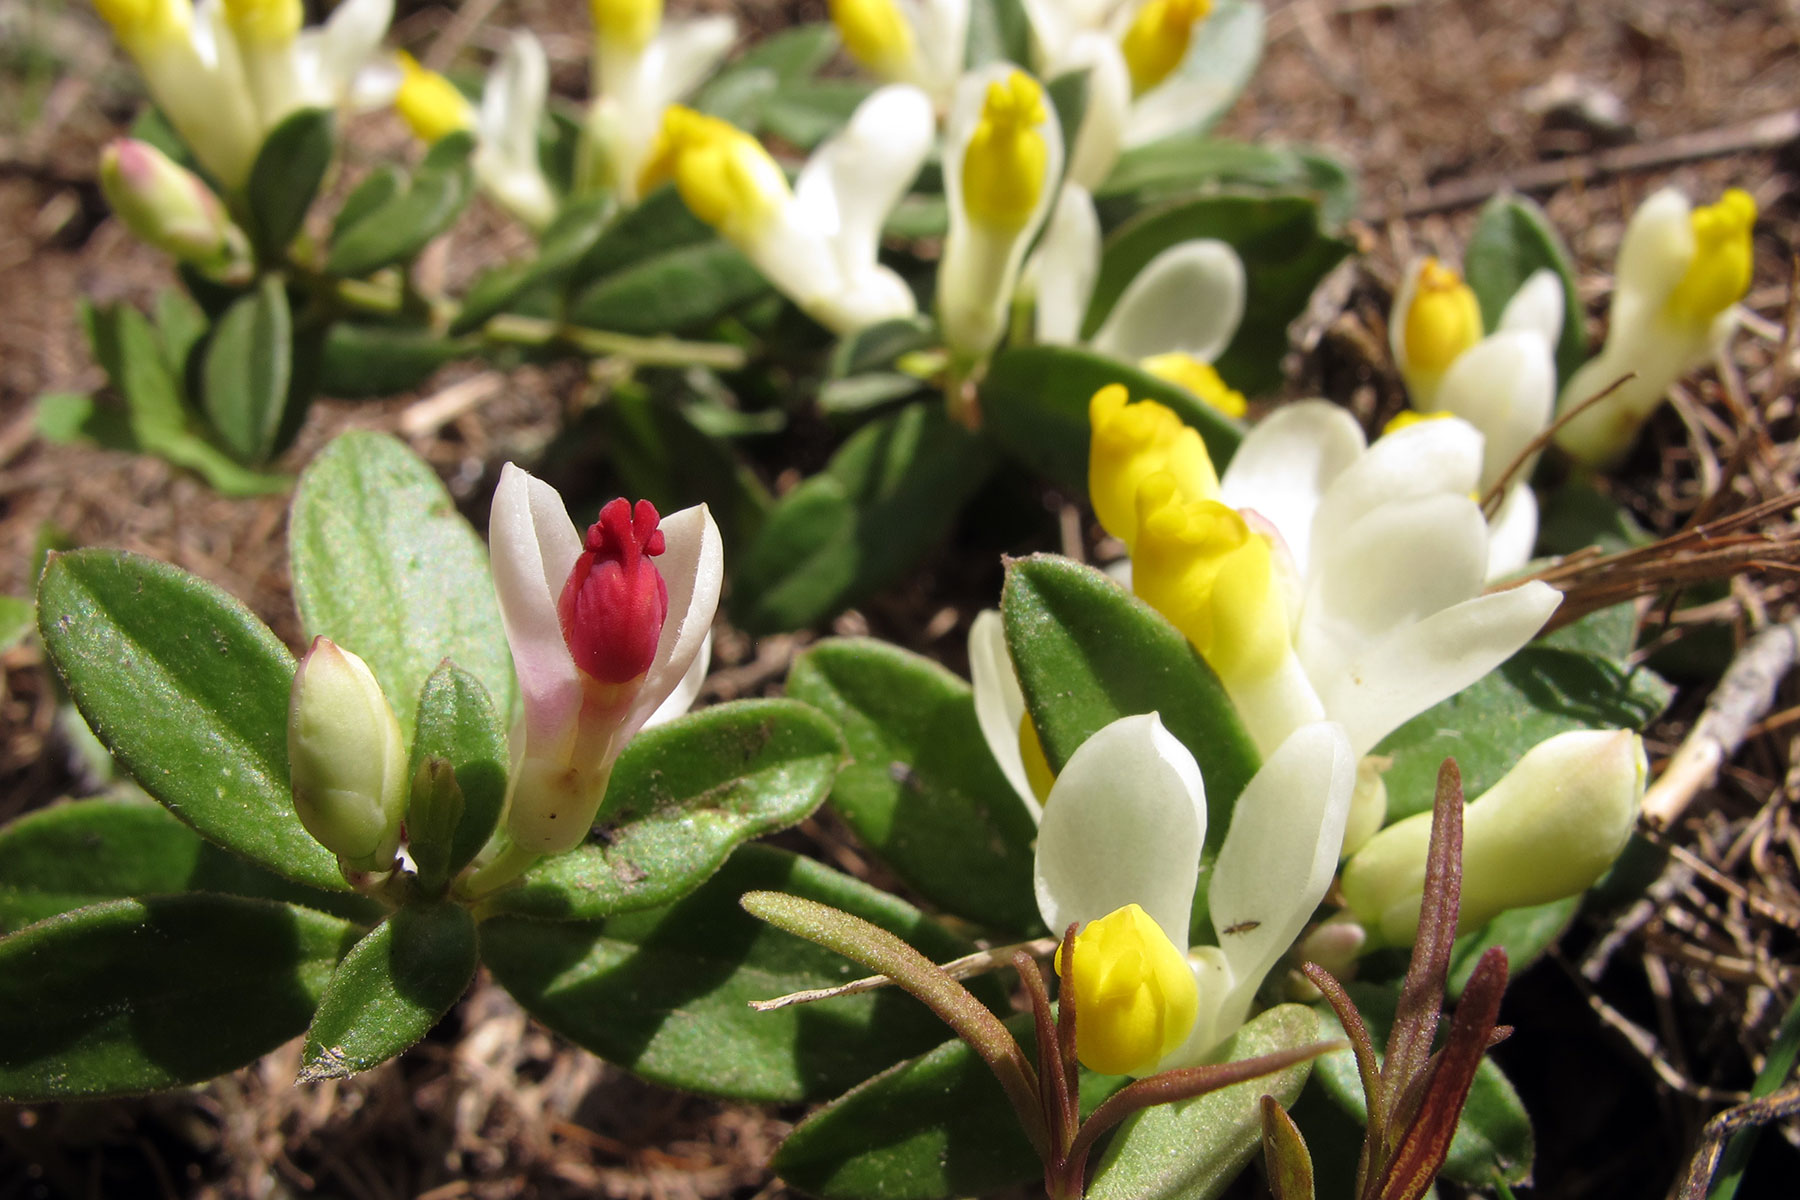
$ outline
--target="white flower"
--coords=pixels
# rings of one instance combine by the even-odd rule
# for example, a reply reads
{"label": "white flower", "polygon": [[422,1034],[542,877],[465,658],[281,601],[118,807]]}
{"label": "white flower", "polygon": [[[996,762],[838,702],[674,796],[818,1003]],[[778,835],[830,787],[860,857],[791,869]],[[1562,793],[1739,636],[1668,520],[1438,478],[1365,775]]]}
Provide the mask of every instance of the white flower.
{"label": "white flower", "polygon": [[527,30],[512,34],[485,84],[477,124],[477,145],[472,164],[479,181],[504,207],[534,228],[543,228],[555,214],[556,203],[538,160],[538,131],[546,101],[548,85],[547,61],[540,41]]}
{"label": "white flower", "polygon": [[912,84],[924,91],[938,108],[947,107],[964,70],[970,12],[970,0],[830,0],[830,16],[852,58],[883,82]]}
{"label": "white flower", "polygon": [[1129,999],[1133,973],[1144,973],[1148,954],[1095,963],[1076,944],[1077,986],[1084,1002],[1076,1027],[1092,1026],[1081,1049],[1139,1046],[1138,1062],[1115,1064],[1135,1075],[1195,1064],[1245,1021],[1262,978],[1283,957],[1324,896],[1334,873],[1355,780],[1355,759],[1342,729],[1329,722],[1300,727],[1276,748],[1236,801],[1233,816],[1206,887],[1216,944],[1190,948],[1190,925],[1208,819],[1202,777],[1191,753],[1151,714],[1121,718],[1094,734],[1069,758],[1044,807],[1036,852],[1035,883],[1041,913],[1048,927],[1059,933],[1072,922],[1086,926],[1134,904],[1150,917],[1168,943],[1186,955],[1199,998],[1189,1030],[1156,1028],[1152,1038],[1130,1036],[1161,1004],[1116,1003],[1095,1008],[1086,989],[1102,982],[1109,999]]}
{"label": "white flower", "polygon": [[514,844],[535,853],[559,853],[584,840],[606,789],[613,762],[639,728],[686,711],[704,678],[708,640],[723,577],[719,531],[704,504],[661,518],[647,502],[609,504],[583,541],[554,489],[508,463],[496,491],[490,521],[490,544],[496,592],[520,687],[524,711],[512,734],[514,762],[506,828]]}
{"label": "white flower", "polygon": [[916,87],[890,84],[863,100],[844,128],[813,152],[791,190],[781,169],[755,139],[723,121],[678,106],[670,108],[644,178],[650,183],[672,178],[689,209],[743,251],[772,283],[821,324],[841,334],[881,321],[913,315],[917,303],[903,279],[877,261],[882,227],[929,153],[935,130],[929,100]]}
{"label": "white flower", "polygon": [[1560,409],[1567,412],[1633,372],[1634,377],[1559,429],[1555,442],[1581,463],[1593,469],[1612,465],[1628,451],[1641,424],[1664,398],[1671,383],[1721,350],[1738,323],[1737,303],[1749,288],[1753,266],[1751,231],[1757,215],[1755,201],[1744,191],[1730,188],[1716,204],[1693,210],[1680,192],[1666,188],[1649,197],[1633,215],[1620,246],[1607,340],[1600,354],[1572,375],[1561,392]]}

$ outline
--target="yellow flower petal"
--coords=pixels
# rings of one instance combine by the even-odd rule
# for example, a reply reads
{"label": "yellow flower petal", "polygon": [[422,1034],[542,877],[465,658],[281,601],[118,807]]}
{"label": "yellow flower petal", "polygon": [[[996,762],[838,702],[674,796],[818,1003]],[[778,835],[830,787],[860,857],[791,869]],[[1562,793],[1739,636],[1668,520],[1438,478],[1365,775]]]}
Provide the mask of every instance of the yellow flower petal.
{"label": "yellow flower petal", "polygon": [[1137,533],[1139,484],[1154,473],[1169,472],[1175,479],[1182,495],[1191,501],[1214,499],[1219,495],[1218,477],[1199,432],[1181,422],[1172,410],[1151,400],[1130,404],[1127,389],[1117,384],[1099,390],[1089,404],[1091,435],[1089,490],[1096,515],[1105,529],[1133,548]]}
{"label": "yellow flower petal", "polygon": [[[1186,1040],[1198,1014],[1198,987],[1181,949],[1175,946],[1141,907],[1132,903],[1086,925],[1073,939],[1073,991],[1077,1006],[1077,1056],[1084,1065],[1103,1074],[1142,1074]],[[1068,972],[1059,954],[1056,969],[1066,977]]]}
{"label": "yellow flower petal", "polygon": [[1695,242],[1695,255],[1668,300],[1668,312],[1678,320],[1705,327],[1747,292],[1753,268],[1751,232],[1758,211],[1751,195],[1739,189],[1729,189],[1716,204],[1695,209],[1690,218]]}
{"label": "yellow flower petal", "polygon": [[1211,0],[1148,0],[1139,10],[1121,41],[1121,49],[1129,70],[1134,95],[1140,95],[1154,87],[1174,71],[1186,55],[1194,28],[1210,14]]}
{"label": "yellow flower petal", "polygon": [[982,113],[962,160],[962,201],[971,219],[1000,230],[1017,231],[1027,224],[1042,198],[1050,151],[1039,127],[1049,118],[1042,87],[1026,73],[1014,70],[1008,77],[989,84]]}

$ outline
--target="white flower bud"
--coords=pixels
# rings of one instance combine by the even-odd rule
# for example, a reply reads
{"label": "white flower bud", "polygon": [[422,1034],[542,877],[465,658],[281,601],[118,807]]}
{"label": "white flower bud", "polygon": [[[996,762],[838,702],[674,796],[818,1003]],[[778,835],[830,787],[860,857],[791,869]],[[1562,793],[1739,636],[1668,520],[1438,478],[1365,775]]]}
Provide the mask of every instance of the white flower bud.
{"label": "white flower bud", "polygon": [[347,871],[383,872],[393,868],[407,796],[406,753],[402,732],[376,678],[361,658],[320,636],[299,663],[290,698],[288,738],[291,783],[297,812],[306,831],[337,856]]}
{"label": "white flower bud", "polygon": [[[1464,819],[1463,870],[1459,932],[1478,928],[1504,910],[1547,903],[1580,893],[1599,879],[1612,864],[1633,829],[1646,785],[1647,765],[1640,737],[1629,731],[1574,731],[1554,736],[1530,750],[1499,783],[1467,807]],[[1377,834],[1346,864],[1341,887],[1348,907],[1369,930],[1390,944],[1407,944],[1416,936],[1432,816],[1427,811],[1402,820]]]}
{"label": "white flower bud", "polygon": [[204,181],[145,142],[118,138],[103,150],[98,177],[103,192],[117,216],[139,240],[218,277],[243,277],[249,269],[248,245],[243,233],[231,222],[221,203]]}

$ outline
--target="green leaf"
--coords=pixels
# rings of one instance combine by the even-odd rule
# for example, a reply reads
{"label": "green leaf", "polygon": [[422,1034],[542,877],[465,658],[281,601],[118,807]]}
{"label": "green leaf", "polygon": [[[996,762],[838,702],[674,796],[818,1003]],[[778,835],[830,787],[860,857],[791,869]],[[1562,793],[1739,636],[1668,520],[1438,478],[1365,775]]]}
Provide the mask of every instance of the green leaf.
{"label": "green leaf", "polygon": [[100,902],[136,896],[207,892],[291,902],[365,923],[379,918],[381,909],[370,900],[342,892],[327,892],[292,883],[206,841],[160,805],[137,798],[102,798],[67,803],[29,813],[0,829],[0,935],[45,918]]}
{"label": "green leaf", "polygon": [[228,448],[242,460],[254,463],[265,462],[275,447],[288,395],[292,361],[292,325],[284,281],[278,274],[265,274],[254,289],[235,302],[218,323],[206,351],[202,372],[202,397],[205,411]]}
{"label": "green leaf", "polygon": [[446,338],[424,329],[337,321],[328,326],[320,353],[318,392],[344,399],[379,398],[415,389],[442,366],[475,353],[479,344],[472,338]]}
{"label": "green leaf", "polygon": [[383,163],[377,166],[364,177],[345,199],[334,218],[330,240],[335,241],[361,220],[385,204],[405,188],[407,181],[405,173],[398,166]]}
{"label": "green leaf", "polygon": [[583,290],[571,303],[569,319],[577,325],[617,332],[645,335],[686,331],[707,325],[769,289],[762,275],[737,248],[717,239],[672,249],[605,276]]}
{"label": "green leaf", "polygon": [[[819,1110],[799,1125],[778,1150],[771,1166],[784,1180],[824,1200],[938,1200],[943,1197],[985,1195],[1042,1177],[1042,1167],[993,1073],[965,1042],[952,1038],[931,1051],[880,1074]],[[1081,1071],[1080,1108],[1085,1115],[1130,1080]],[[1024,1050],[1035,1059],[1035,1031],[1030,1014],[1017,1014],[1005,1023]]]}
{"label": "green leaf", "polygon": [[1093,196],[1104,227],[1113,227],[1145,207],[1181,200],[1199,191],[1248,190],[1279,194],[1311,196],[1319,202],[1326,225],[1337,229],[1356,214],[1358,200],[1355,176],[1347,165],[1324,151],[1307,148],[1251,144],[1192,134],[1177,134],[1125,150]]}
{"label": "green leaf", "polygon": [[840,45],[835,28],[830,23],[816,22],[789,28],[762,41],[711,78],[695,96],[693,107],[750,131],[758,130],[765,101],[781,86],[810,78],[827,62]]}
{"label": "green leaf", "polygon": [[[891,1063],[942,1041],[944,1026],[913,998],[889,988],[760,1014],[747,1001],[848,982],[861,973],[848,960],[752,918],[737,905],[746,890],[779,890],[830,904],[896,932],[938,962],[965,954],[969,947],[895,898],[805,858],[753,844],[739,849],[711,881],[673,905],[593,922],[551,922],[515,917],[495,917],[481,924],[483,958],[495,976],[536,1018],[583,1047],[656,1083],[744,1100],[788,1102],[828,1097]],[[997,988],[978,988],[990,1004],[1004,1002]]]}
{"label": "green leaf", "polygon": [[218,588],[167,564],[125,552],[91,549],[52,556],[39,585],[39,621],[46,648],[87,723],[142,787],[203,836],[286,878],[330,891],[347,890],[333,856],[304,832],[293,806],[288,780],[287,709],[295,663],[285,646],[243,605]]}
{"label": "green leaf", "polygon": [[1581,894],[1545,904],[1503,912],[1482,928],[1457,939],[1454,946],[1446,990],[1452,1002],[1459,998],[1482,954],[1496,946],[1506,951],[1510,973],[1515,977],[1544,954],[1570,925],[1583,900]]}
{"label": "green leaf", "polygon": [[874,640],[833,640],[811,648],[794,661],[787,680],[788,695],[822,709],[842,727],[853,758],[831,789],[831,805],[864,843],[913,890],[948,913],[1023,937],[1042,932],[1032,883],[1036,824],[992,757],[978,726],[970,686],[929,659]]}
{"label": "green leaf", "polygon": [[39,436],[50,442],[65,445],[91,444],[108,449],[137,453],[144,450],[132,434],[128,415],[115,405],[100,402],[92,393],[70,392],[46,392],[36,398],[35,428]]}
{"label": "green leaf", "polygon": [[230,896],[205,894],[107,902],[57,916],[0,940],[0,1097],[22,1102],[135,1094],[197,1083],[251,1062],[304,1030],[335,963],[355,938],[356,928],[343,920],[302,907]]}
{"label": "green leaf", "polygon": [[1086,494],[1091,434],[1088,411],[1093,394],[1112,383],[1124,384],[1133,399],[1153,399],[1171,408],[1184,422],[1199,431],[1216,466],[1222,471],[1244,435],[1244,427],[1184,389],[1110,357],[1071,347],[1040,345],[1007,349],[995,357],[979,391],[985,430],[1004,450],[1042,476],[1074,492]]}
{"label": "green leaf", "polygon": [[306,469],[294,499],[288,528],[295,601],[308,636],[326,636],[362,657],[374,672],[410,740],[421,687],[443,659],[450,658],[480,681],[502,714],[511,712],[515,681],[482,542],[461,516],[433,470],[395,438],[370,432],[352,432],[335,439]]}
{"label": "green leaf", "polygon": [[447,330],[454,337],[471,331],[516,302],[523,294],[545,285],[558,283],[572,273],[582,258],[590,252],[608,226],[614,203],[610,196],[592,196],[573,201],[560,212],[540,237],[536,255],[528,261],[500,266],[478,277],[465,295],[460,311]]}
{"label": "green leaf", "polygon": [[740,558],[734,596],[738,621],[750,632],[760,633],[800,628],[824,620],[902,577],[929,548],[945,536],[963,505],[987,478],[993,457],[984,442],[949,423],[936,402],[921,402],[867,424],[842,445],[823,472],[802,482],[774,505],[761,532]]}
{"label": "green leaf", "polygon": [[1642,728],[1667,706],[1672,690],[1647,668],[1632,668],[1605,656],[1561,648],[1542,642],[1529,645],[1483,679],[1405,723],[1383,740],[1376,753],[1395,759],[1384,778],[1389,796],[1389,821],[1430,809],[1438,769],[1445,757],[1457,758],[1466,794],[1473,800],[1495,784],[1529,748],[1558,733],[1583,728]]}
{"label": "green leaf", "polygon": [[1218,196],[1196,198],[1143,214],[1120,228],[1105,244],[1100,272],[1084,325],[1084,338],[1093,336],[1133,278],[1160,252],[1183,241],[1212,237],[1230,244],[1242,259],[1246,274],[1245,315],[1229,347],[1214,364],[1227,382],[1248,394],[1270,391],[1280,384],[1280,362],[1287,349],[1287,326],[1303,312],[1317,284],[1352,249],[1349,242],[1322,232],[1318,203],[1307,196]]}
{"label": "green leaf", "polygon": [[585,283],[632,267],[670,251],[716,240],[715,232],[691,213],[674,185],[665,185],[648,194],[637,206],[619,215],[577,262],[572,277],[578,283]]}
{"label": "green leaf", "polygon": [[267,135],[251,167],[245,194],[248,218],[248,231],[264,264],[279,264],[301,227],[335,154],[335,122],[331,110],[308,108],[289,114]]}
{"label": "green leaf", "polygon": [[767,98],[762,108],[761,129],[765,135],[787,142],[798,150],[810,150],[845,124],[856,109],[875,89],[869,84],[842,79],[801,80],[783,86]]}
{"label": "green leaf", "polygon": [[[1261,1096],[1272,1095],[1285,1106],[1294,1103],[1311,1072],[1312,1062],[1303,1062],[1287,1069],[1185,1101],[1151,1107],[1128,1120],[1114,1136],[1098,1166],[1087,1196],[1092,1200],[1210,1200],[1224,1191],[1262,1147]],[[1246,1025],[1211,1057],[1214,1061],[1227,1062],[1303,1046],[1318,1040],[1321,1032],[1318,1016],[1302,1005],[1284,1004],[1265,1012]]]}
{"label": "green leaf", "polygon": [[[1490,1058],[1484,1058],[1477,1071],[1441,1175],[1471,1188],[1491,1187],[1496,1177],[1512,1186],[1529,1180],[1536,1147],[1528,1116],[1510,1082]],[[1366,1123],[1367,1108],[1353,1054],[1347,1049],[1316,1059],[1316,1075],[1326,1096],[1360,1123]],[[1368,1027],[1376,1047],[1384,1046],[1393,1020],[1399,986],[1353,982],[1345,986]],[[1329,1040],[1342,1036],[1342,1028],[1326,1003],[1315,1005],[1320,1017],[1322,1037]]]}
{"label": "green leaf", "polygon": [[171,287],[157,293],[154,302],[154,321],[159,339],[163,346],[165,360],[173,377],[184,378],[190,354],[205,336],[210,324],[208,316],[186,292]]}
{"label": "green leaf", "polygon": [[930,348],[938,342],[935,327],[929,319],[922,317],[888,319],[845,335],[832,351],[830,373],[833,378],[852,376],[888,367],[905,354]]}
{"label": "green leaf", "polygon": [[299,1074],[300,1083],[344,1077],[368,1070],[400,1054],[420,1040],[468,988],[479,960],[476,925],[465,907],[452,903],[403,907],[352,947],[329,979],[308,1032]]}
{"label": "green leaf", "polygon": [[[449,763],[462,796],[463,806],[443,862],[450,876],[469,863],[487,842],[499,820],[506,798],[509,755],[506,727],[480,680],[446,659],[428,676],[418,697],[417,736],[413,739],[408,778],[416,779],[427,758]],[[411,829],[415,858],[420,829]]]}
{"label": "green leaf", "polygon": [[21,641],[35,624],[35,604],[29,599],[7,595],[0,595],[0,651],[7,650]]}
{"label": "green leaf", "polygon": [[1207,851],[1215,853],[1227,830],[1234,801],[1260,765],[1260,758],[1217,676],[1182,635],[1159,614],[1099,570],[1057,556],[1035,555],[1009,562],[1001,606],[1009,650],[1050,767],[1059,772],[1078,747],[1101,728],[1124,716],[1158,712],[1165,727],[1195,755],[1205,781],[1208,814]]}
{"label": "green leaf", "polygon": [[816,710],[788,700],[746,700],[711,707],[637,734],[617,761],[596,821],[599,838],[535,866],[516,886],[496,894],[487,911],[587,921],[668,903],[693,890],[714,873],[740,843],[804,820],[824,800],[844,755],[838,730]]}
{"label": "green leaf", "polygon": [[1486,329],[1495,330],[1507,303],[1532,273],[1546,267],[1556,272],[1563,289],[1563,326],[1555,349],[1558,378],[1567,380],[1586,359],[1585,308],[1577,289],[1574,268],[1566,246],[1542,209],[1531,199],[1509,192],[1498,193],[1484,206],[1464,254],[1466,280],[1477,297]]}
{"label": "green leaf", "polygon": [[355,222],[340,221],[327,258],[326,270],[333,275],[361,277],[385,266],[410,260],[457,219],[472,191],[472,172],[468,161],[474,145],[472,134],[455,132],[435,143],[406,187],[361,214]]}

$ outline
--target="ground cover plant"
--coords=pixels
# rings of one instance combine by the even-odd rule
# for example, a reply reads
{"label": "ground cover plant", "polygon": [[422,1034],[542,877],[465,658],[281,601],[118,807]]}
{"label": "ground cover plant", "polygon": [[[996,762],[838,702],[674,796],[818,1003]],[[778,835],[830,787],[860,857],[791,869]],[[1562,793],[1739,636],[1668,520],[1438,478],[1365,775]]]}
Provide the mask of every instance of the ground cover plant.
{"label": "ground cover plant", "polygon": [[[153,105],[77,177],[180,278],[122,292],[92,274],[80,326],[102,373],[17,395],[6,628],[9,769],[28,784],[0,836],[9,1147],[37,1187],[133,1170],[82,1122],[127,1115],[167,1189],[240,1194],[281,1186],[478,1195],[506,1188],[928,1197],[1042,1186],[1051,1195],[1515,1193],[1747,1195],[1789,1179],[1791,854],[1776,687],[1796,654],[1788,617],[1792,319],[1781,259],[1792,217],[1764,145],[1792,133],[1775,118],[1636,148],[1591,79],[1552,80],[1530,98],[1543,164],[1425,189],[1462,132],[1392,153],[1294,121],[1333,150],[1290,149],[1258,88],[1294,88],[1291,50],[1365,72],[1382,39],[1428,30],[1435,87],[1479,45],[1545,44],[1549,29],[1411,14],[1148,3],[1106,19],[1056,6],[858,4],[741,20],[597,3],[581,29],[528,7],[446,26],[364,0],[305,30],[299,5],[103,6]],[[96,486],[71,464],[132,464],[185,498],[177,537],[122,538],[102,521],[41,519]],[[1621,179],[1612,211],[1529,199],[1563,180]],[[28,68],[16,82],[53,128],[75,78]],[[1661,186],[1629,182],[1661,155],[1729,155]],[[1703,37],[1673,7],[1630,60]],[[163,529],[168,504],[133,508],[132,528]],[[1761,62],[1737,25],[1705,34]],[[1249,87],[1231,136],[1211,128]]]}

